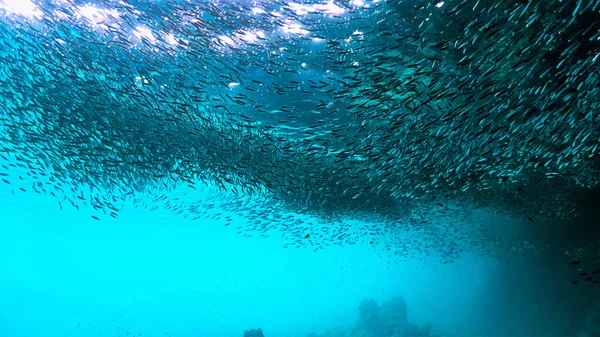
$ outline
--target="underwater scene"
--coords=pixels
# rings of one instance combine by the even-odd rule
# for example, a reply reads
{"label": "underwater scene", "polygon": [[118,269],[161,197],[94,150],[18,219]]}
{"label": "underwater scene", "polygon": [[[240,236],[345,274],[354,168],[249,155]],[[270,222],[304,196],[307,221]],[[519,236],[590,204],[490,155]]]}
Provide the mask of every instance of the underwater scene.
{"label": "underwater scene", "polygon": [[452,337],[600,337],[600,0],[0,0],[0,337]]}

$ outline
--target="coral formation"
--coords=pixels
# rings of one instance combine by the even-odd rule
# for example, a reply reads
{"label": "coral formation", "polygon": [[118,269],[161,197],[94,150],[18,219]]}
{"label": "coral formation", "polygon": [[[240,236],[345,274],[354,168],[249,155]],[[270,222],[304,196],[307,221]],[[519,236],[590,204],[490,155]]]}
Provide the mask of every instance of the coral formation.
{"label": "coral formation", "polygon": [[437,337],[430,334],[431,325],[427,324],[420,328],[415,324],[408,321],[408,313],[406,301],[402,297],[398,296],[391,299],[380,306],[374,299],[363,299],[357,308],[359,312],[359,319],[355,326],[344,329],[331,330],[321,334],[311,333],[306,337]]}

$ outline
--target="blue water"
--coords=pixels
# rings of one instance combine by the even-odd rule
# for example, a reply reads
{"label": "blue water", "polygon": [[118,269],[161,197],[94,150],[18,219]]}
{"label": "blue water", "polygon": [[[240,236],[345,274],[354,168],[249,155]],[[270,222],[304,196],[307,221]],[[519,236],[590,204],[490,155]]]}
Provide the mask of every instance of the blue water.
{"label": "blue water", "polygon": [[517,317],[538,319],[549,324],[562,324],[558,304],[565,304],[567,300],[558,298],[565,288],[558,280],[548,282],[543,275],[520,274],[533,266],[519,267],[519,261],[508,267],[504,260],[483,259],[467,256],[453,264],[443,264],[425,257],[402,263],[392,263],[367,244],[328,248],[315,252],[309,248],[282,248],[284,241],[277,234],[266,238],[243,238],[235,233],[234,225],[243,225],[243,219],[236,219],[230,228],[217,221],[191,221],[166,210],[149,211],[126,205],[119,218],[96,221],[89,216],[89,211],[66,207],[61,212],[55,199],[46,195],[17,192],[13,195],[10,187],[0,188],[2,223],[0,231],[0,337],[103,336],[241,336],[245,329],[261,327],[267,336],[304,336],[310,332],[323,332],[338,326],[353,326],[358,319],[357,306],[365,296],[383,303],[393,296],[402,295],[408,304],[408,319],[418,325],[432,323],[432,333],[450,336],[476,336],[507,333],[528,335],[546,329],[539,322],[511,321]]}
{"label": "blue water", "polygon": [[[271,336],[304,336],[306,332],[323,330],[338,325],[351,324],[358,317],[356,308],[363,296],[383,300],[394,295],[403,295],[410,305],[410,317],[419,322],[432,321],[438,315],[454,307],[453,303],[476,302],[476,294],[457,290],[447,277],[465,278],[461,287],[477,289],[481,287],[494,264],[473,264],[468,260],[455,265],[444,265],[423,261],[401,264],[390,264],[365,245],[330,248],[315,252],[309,249],[281,248],[284,242],[281,238],[253,239],[243,238],[219,222],[187,221],[167,211],[145,211],[130,207],[122,211],[118,220],[95,221],[87,214],[70,208],[60,211],[53,197],[25,193],[13,195],[4,187],[1,191],[3,224],[0,228],[0,302],[1,336],[112,336],[141,333],[145,336],[240,336],[246,328],[261,327]],[[442,295],[448,301],[446,307],[434,305]]]}

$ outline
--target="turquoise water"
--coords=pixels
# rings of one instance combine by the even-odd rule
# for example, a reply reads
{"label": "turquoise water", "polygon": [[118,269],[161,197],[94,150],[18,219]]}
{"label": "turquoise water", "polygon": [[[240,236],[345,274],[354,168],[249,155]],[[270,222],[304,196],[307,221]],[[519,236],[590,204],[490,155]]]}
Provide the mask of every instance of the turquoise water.
{"label": "turquoise water", "polygon": [[[126,205],[118,219],[94,220],[83,210],[66,207],[61,212],[52,196],[16,192],[13,196],[8,187],[1,187],[3,224],[0,228],[0,315],[2,336],[121,336],[141,334],[147,336],[241,336],[244,330],[261,327],[267,336],[305,336],[309,333],[354,326],[359,319],[358,305],[363,298],[372,298],[382,303],[394,296],[402,296],[407,303],[409,320],[419,325],[432,323],[432,332],[444,336],[535,336],[575,329],[576,316],[587,307],[580,302],[590,294],[586,291],[577,293],[565,285],[570,280],[535,258],[529,261],[484,259],[468,255],[452,264],[441,264],[438,260],[424,256],[405,262],[395,263],[366,243],[342,247],[329,247],[316,252],[309,248],[282,248],[284,241],[278,234],[267,238],[243,238],[221,222],[212,220],[191,221],[164,210],[149,211]],[[235,219],[231,226],[244,225],[244,219]]]}
{"label": "turquoise water", "polygon": [[[284,241],[276,235],[269,238],[243,238],[217,221],[187,221],[166,211],[146,211],[127,207],[117,220],[94,221],[88,214],[67,208],[61,212],[52,197],[18,193],[13,197],[7,188],[3,188],[2,213],[6,215],[1,228],[2,304],[2,336],[115,336],[141,333],[145,336],[160,336],[168,333],[174,336],[240,336],[247,329],[261,326],[268,336],[302,336],[311,331],[322,331],[340,325],[351,325],[358,317],[357,306],[365,296],[384,301],[392,296],[403,295],[409,304],[410,317],[418,322],[437,321],[449,312],[466,319],[470,314],[467,303],[476,304],[485,287],[487,275],[494,270],[494,263],[466,260],[453,265],[443,265],[427,260],[401,264],[392,263],[381,258],[369,245],[329,248],[316,252],[309,249],[282,248]],[[449,329],[455,327],[454,318],[445,322]],[[458,309],[454,303],[463,303]],[[446,301],[439,305],[441,297]]]}

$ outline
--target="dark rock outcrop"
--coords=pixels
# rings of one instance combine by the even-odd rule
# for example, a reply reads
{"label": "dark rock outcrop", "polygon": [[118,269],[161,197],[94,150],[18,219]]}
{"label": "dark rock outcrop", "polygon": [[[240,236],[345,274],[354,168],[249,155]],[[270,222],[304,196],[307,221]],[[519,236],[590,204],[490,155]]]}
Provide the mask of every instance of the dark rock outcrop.
{"label": "dark rock outcrop", "polygon": [[244,331],[244,337],[265,337],[261,328],[257,328],[259,329],[253,329]]}

